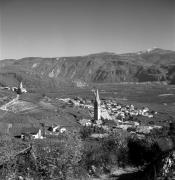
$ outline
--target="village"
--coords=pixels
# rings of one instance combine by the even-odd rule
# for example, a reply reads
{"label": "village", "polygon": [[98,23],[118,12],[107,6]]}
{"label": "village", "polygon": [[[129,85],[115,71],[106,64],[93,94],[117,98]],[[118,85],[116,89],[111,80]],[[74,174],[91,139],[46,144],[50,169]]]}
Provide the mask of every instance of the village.
{"label": "village", "polygon": [[[143,125],[136,121],[134,121],[134,118],[143,116],[148,118],[152,118],[158,113],[156,112],[151,110],[151,112],[148,107],[145,107],[141,109],[135,108],[134,105],[123,105],[116,102],[116,100],[112,99],[108,99],[101,101],[99,96],[99,92],[97,89],[95,93],[95,99],[93,103],[91,100],[83,100],[82,98],[78,97],[71,99],[72,98],[58,99],[69,105],[71,105],[76,106],[82,108],[88,109],[90,113],[91,117],[91,119],[80,119],[79,122],[82,126],[97,126],[109,131],[114,130],[121,129],[126,131],[130,131],[132,133],[142,134],[142,135],[151,133],[152,130],[157,129],[161,129],[162,127],[163,126],[153,125],[149,126]],[[111,127],[105,125],[104,121],[108,122],[106,121],[113,122],[113,126]]]}
{"label": "village", "polygon": [[[153,118],[157,113],[157,112],[151,110],[150,111],[148,107],[144,107],[141,109],[135,107],[132,104],[128,105],[120,104],[114,99],[106,99],[100,100],[100,97],[98,89],[92,90],[94,94],[94,99],[84,99],[80,97],[70,98],[56,98],[57,101],[63,103],[67,106],[77,107],[81,109],[86,109],[89,113],[91,118],[88,119],[84,118],[78,120],[81,126],[86,127],[98,127],[102,128],[105,132],[104,134],[98,134],[93,137],[102,137],[108,135],[109,132],[113,131],[117,131],[117,129],[121,129],[128,132],[137,134],[140,137],[144,138],[146,135],[151,133],[154,129],[161,130],[163,126],[153,125],[144,125],[138,122],[136,117],[141,117],[141,116],[149,118]],[[60,124],[55,124],[45,125],[45,123],[41,123],[36,127],[33,125],[24,125],[20,128],[14,127],[18,125],[12,124],[14,125],[1,122],[1,127],[6,127],[1,129],[6,130],[6,134],[10,134],[16,138],[20,138],[24,140],[29,139],[42,139],[47,137],[51,135],[55,136],[61,133],[65,133],[68,129]],[[22,94],[28,92],[23,86],[22,82],[20,82],[19,86],[11,89],[17,93],[17,98]],[[6,110],[6,106],[2,106],[1,110],[2,109]],[[10,87],[4,89],[10,90]],[[13,101],[17,99],[12,100]]]}
{"label": "village", "polygon": [[[92,91],[94,95],[94,99],[84,99],[80,97],[70,98],[58,98],[54,99],[58,102],[65,104],[67,107],[71,106],[72,108],[76,107],[83,110],[85,109],[89,114],[90,118],[82,118],[78,119],[78,123],[83,127],[98,127],[104,130],[104,133],[94,134],[93,133],[92,137],[102,137],[107,136],[112,131],[116,131],[119,129],[125,131],[132,134],[136,134],[139,138],[143,138],[147,135],[151,134],[151,132],[155,130],[160,131],[163,127],[159,125],[151,124],[153,125],[146,125],[138,121],[140,117],[145,117],[151,119],[158,114],[156,111],[150,110],[147,106],[140,109],[136,107],[132,104],[124,104],[118,103],[116,99],[100,99],[99,90],[97,89]],[[1,130],[5,131],[5,134],[9,134],[14,137],[19,138],[23,140],[36,139],[43,139],[49,136],[56,136],[69,130],[69,128],[58,123],[58,124],[54,123],[46,124],[42,122],[37,125],[25,124],[18,128],[18,124],[14,124],[1,122]],[[22,94],[28,92],[23,86],[22,82],[20,82],[18,87],[13,88],[11,89],[17,93],[17,99]],[[6,106],[2,106],[1,110],[7,110]],[[16,98],[10,102],[6,104],[12,103]],[[12,88],[6,88],[6,89],[10,89]]]}

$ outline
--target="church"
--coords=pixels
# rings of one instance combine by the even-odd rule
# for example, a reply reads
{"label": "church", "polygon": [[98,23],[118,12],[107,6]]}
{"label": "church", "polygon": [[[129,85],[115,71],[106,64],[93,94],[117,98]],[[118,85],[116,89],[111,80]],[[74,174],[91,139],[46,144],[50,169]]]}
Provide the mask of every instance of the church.
{"label": "church", "polygon": [[98,89],[97,89],[95,93],[94,92],[95,96],[94,109],[94,121],[97,122],[97,121],[101,120],[101,101],[100,101]]}

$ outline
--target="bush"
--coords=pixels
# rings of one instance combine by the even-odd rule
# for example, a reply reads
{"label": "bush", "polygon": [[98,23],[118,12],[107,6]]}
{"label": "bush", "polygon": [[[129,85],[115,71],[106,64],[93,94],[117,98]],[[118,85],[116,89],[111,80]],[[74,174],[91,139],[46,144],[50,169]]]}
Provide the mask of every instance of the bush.
{"label": "bush", "polygon": [[127,132],[126,132],[120,131],[122,132],[111,132],[108,137],[101,138],[97,139],[86,139],[85,144],[84,152],[82,161],[81,161],[83,165],[82,165],[87,172],[91,171],[92,166],[94,166],[98,169],[96,170],[101,172],[98,173],[102,173],[106,171],[110,171],[111,167],[114,166],[123,166],[127,164],[128,163],[127,158],[128,160],[127,153],[128,149],[127,146],[127,142],[128,136]]}
{"label": "bush", "polygon": [[81,127],[80,131],[80,135],[82,139],[86,139],[87,138],[94,133],[101,134],[102,134],[106,132],[102,127],[94,126],[84,126],[82,127]]}
{"label": "bush", "polygon": [[56,178],[62,180],[70,179],[76,176],[80,176],[79,161],[81,160],[82,152],[81,153],[82,147],[82,143],[77,133],[73,133],[67,132],[66,134],[60,135],[60,137],[50,139],[40,140],[36,140],[34,143],[34,153],[36,157],[36,161],[39,174],[40,177],[47,179],[52,178]]}
{"label": "bush", "polygon": [[140,166],[144,165],[144,164],[152,161],[157,155],[160,151],[160,150],[157,144],[154,139],[149,138],[143,139],[139,139],[136,137],[132,138],[131,137],[128,141],[128,147],[129,153],[128,151],[129,159],[130,163],[135,166]]}
{"label": "bush", "polygon": [[17,161],[18,157],[15,155],[18,153],[23,149],[27,147],[27,144],[24,143],[15,139],[16,138],[11,138],[11,137],[7,135],[4,135],[0,137],[0,168],[0,173],[1,179],[7,179],[7,177],[14,177],[16,176],[17,168]]}

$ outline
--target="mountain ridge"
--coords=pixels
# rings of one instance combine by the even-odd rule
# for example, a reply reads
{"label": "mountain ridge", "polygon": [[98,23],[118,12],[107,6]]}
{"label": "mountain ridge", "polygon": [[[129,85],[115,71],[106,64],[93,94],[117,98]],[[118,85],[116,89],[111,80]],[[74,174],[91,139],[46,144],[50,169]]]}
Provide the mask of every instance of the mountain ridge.
{"label": "mountain ridge", "polygon": [[142,50],[131,52],[120,53],[112,52],[104,51],[96,53],[92,53],[84,55],[67,56],[63,56],[59,57],[55,56],[51,57],[45,57],[35,56],[31,56],[19,58],[9,58],[1,59],[0,62],[3,61],[7,60],[9,61],[18,60],[27,59],[34,58],[32,59],[38,58],[42,59],[53,58],[62,58],[77,57],[95,56],[96,55],[121,55],[119,56],[130,54],[128,55],[135,54],[146,53],[150,53],[154,52],[154,53],[159,51],[159,52],[163,53],[167,52],[166,53],[170,52],[168,53],[172,53],[174,52],[175,54],[175,51],[173,50],[164,49],[156,47],[152,47],[154,48],[150,48],[143,50]]}
{"label": "mountain ridge", "polygon": [[11,59],[5,60],[0,60],[0,85],[4,86],[8,85],[13,86],[22,81],[29,87],[36,87],[37,85],[42,87],[55,88],[62,86],[62,85],[71,84],[76,86],[76,82],[87,84],[92,83],[105,83],[128,82],[136,82],[159,81],[165,81],[171,84],[175,84],[175,51],[168,50],[164,50],[159,48],[154,48],[149,50],[130,53],[118,54],[110,52],[104,52],[86,55],[84,56],[60,57],[49,58],[35,57],[29,57],[23,58],[16,60]]}

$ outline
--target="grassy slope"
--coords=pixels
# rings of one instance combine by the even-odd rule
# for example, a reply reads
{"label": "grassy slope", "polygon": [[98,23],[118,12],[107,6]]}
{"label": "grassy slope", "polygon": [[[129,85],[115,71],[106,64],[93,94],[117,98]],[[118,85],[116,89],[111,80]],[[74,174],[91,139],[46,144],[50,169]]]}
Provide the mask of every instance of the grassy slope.
{"label": "grassy slope", "polygon": [[[65,126],[71,126],[76,128],[80,127],[76,120],[83,118],[88,118],[88,112],[78,108],[65,106],[54,98],[82,96],[89,99],[93,99],[93,94],[90,90],[86,88],[82,89],[73,88],[66,91],[61,90],[56,92],[44,93],[51,98],[49,102],[45,101],[43,96],[39,93],[30,93],[22,95],[19,100],[21,100],[33,103],[37,108],[33,111],[27,111],[16,113],[0,111],[0,121],[4,122],[23,123],[30,123],[37,124],[41,122],[45,122],[47,124],[53,124],[51,123],[59,124]],[[175,111],[174,113],[175,105],[175,95],[165,97],[157,96],[160,94],[166,94],[174,92],[174,86],[156,85],[148,85],[142,84],[138,85],[116,84],[117,85],[112,84],[107,86],[105,85],[92,85],[99,88],[100,92],[100,99],[109,98],[116,99],[116,101],[125,104],[134,104],[136,107],[141,108],[146,106],[153,110],[158,111],[158,115],[152,119],[144,118],[140,119],[146,124],[149,124],[150,121],[154,121],[155,124],[167,124],[167,122],[173,121],[175,116]],[[41,103],[43,100],[46,104]],[[163,103],[167,103],[166,105]]]}

